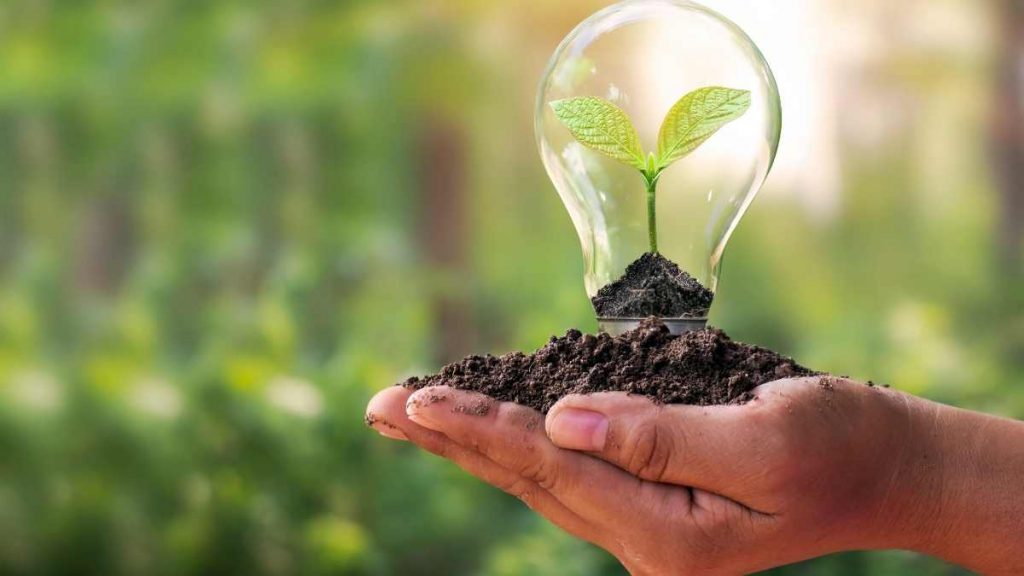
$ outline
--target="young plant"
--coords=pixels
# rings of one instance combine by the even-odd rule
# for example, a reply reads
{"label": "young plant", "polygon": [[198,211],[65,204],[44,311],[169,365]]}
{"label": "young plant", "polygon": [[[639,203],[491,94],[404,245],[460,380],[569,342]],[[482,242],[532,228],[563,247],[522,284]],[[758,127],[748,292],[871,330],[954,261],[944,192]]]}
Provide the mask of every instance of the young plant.
{"label": "young plant", "polygon": [[657,154],[652,152],[645,156],[637,131],[624,111],[609,101],[593,96],[568,98],[549,103],[555,114],[581,144],[637,169],[644,180],[647,196],[648,233],[651,253],[657,253],[656,189],[659,178],[667,167],[695,150],[726,124],[741,117],[751,106],[750,91],[720,87],[703,87],[683,96],[670,108],[660,128]]}

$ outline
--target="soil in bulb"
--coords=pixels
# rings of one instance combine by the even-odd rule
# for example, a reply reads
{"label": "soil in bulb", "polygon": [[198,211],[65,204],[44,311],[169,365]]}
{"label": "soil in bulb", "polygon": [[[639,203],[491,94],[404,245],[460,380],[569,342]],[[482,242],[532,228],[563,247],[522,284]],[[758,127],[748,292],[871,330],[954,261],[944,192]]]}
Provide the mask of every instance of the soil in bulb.
{"label": "soil in bulb", "polygon": [[651,316],[663,318],[705,318],[715,296],[711,291],[669,259],[657,253],[646,253],[626,268],[624,275],[619,279],[601,288],[591,300],[598,318],[645,318]]}

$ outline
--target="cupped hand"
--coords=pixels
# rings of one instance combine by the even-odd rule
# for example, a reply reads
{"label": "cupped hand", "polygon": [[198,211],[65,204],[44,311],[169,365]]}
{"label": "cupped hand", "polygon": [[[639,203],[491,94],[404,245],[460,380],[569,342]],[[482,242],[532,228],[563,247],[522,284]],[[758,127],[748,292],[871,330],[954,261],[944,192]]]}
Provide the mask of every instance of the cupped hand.
{"label": "cupped hand", "polygon": [[747,573],[836,551],[857,549],[926,547],[929,484],[942,475],[926,473],[932,449],[920,427],[931,418],[929,403],[892,391],[831,377],[779,380],[756,389],[754,400],[742,405],[703,407],[655,404],[644,397],[613,393],[565,397],[545,416],[529,408],[446,387],[425,388],[414,393],[397,386],[380,392],[368,405],[367,421],[385,436],[408,441],[450,460],[472,474],[513,495],[569,533],[607,549],[634,575]]}

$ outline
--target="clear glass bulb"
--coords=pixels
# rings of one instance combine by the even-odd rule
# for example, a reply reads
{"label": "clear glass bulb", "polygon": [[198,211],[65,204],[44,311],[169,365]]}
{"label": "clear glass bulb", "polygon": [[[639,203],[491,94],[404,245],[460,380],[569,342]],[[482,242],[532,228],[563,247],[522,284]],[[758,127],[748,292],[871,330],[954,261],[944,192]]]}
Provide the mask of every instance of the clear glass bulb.
{"label": "clear glass bulb", "polygon": [[626,0],[594,14],[574,29],[555,51],[540,84],[535,111],[536,136],[542,160],[578,232],[585,261],[585,286],[591,299],[604,286],[620,278],[627,266],[650,249],[645,181],[636,168],[583,145],[555,113],[552,102],[583,96],[601,97],[622,109],[635,127],[645,155],[658,150],[659,131],[667,112],[683,95],[702,87],[719,86],[750,91],[750,105],[743,115],[724,126],[692,152],[664,169],[658,180],[656,200],[657,250],[714,292],[717,288],[723,253],[730,236],[760,188],[773,164],[781,131],[781,108],[775,78],[759,49],[737,25],[708,8],[686,0]]}

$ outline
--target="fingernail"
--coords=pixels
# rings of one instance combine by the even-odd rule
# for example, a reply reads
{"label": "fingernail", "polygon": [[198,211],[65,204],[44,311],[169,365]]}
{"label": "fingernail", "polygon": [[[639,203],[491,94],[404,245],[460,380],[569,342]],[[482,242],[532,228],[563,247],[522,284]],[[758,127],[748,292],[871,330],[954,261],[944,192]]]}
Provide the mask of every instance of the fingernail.
{"label": "fingernail", "polygon": [[435,390],[428,388],[416,392],[409,397],[406,403],[406,412],[408,417],[414,421],[422,425],[426,425],[432,422],[432,411],[431,407],[437,404],[446,403],[450,400],[447,392]]}
{"label": "fingernail", "polygon": [[421,426],[432,429],[435,427],[430,416],[431,411],[429,408],[434,404],[448,400],[438,395],[426,395],[414,394],[408,398],[406,405],[406,413],[408,418],[412,421]]}
{"label": "fingernail", "polygon": [[375,425],[374,428],[380,435],[390,439],[402,441],[408,441],[408,437],[399,429],[386,424],[386,423]]}
{"label": "fingernail", "polygon": [[400,429],[389,423],[383,420],[378,416],[371,412],[367,412],[364,417],[365,423],[383,436],[391,439],[398,440],[407,441],[408,437]]}
{"label": "fingernail", "polygon": [[604,447],[609,426],[608,420],[603,414],[581,409],[566,408],[556,412],[548,428],[548,434],[553,443],[558,446],[567,449],[587,451],[601,451]]}

